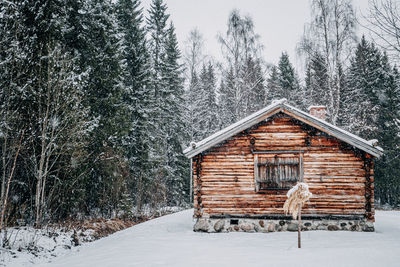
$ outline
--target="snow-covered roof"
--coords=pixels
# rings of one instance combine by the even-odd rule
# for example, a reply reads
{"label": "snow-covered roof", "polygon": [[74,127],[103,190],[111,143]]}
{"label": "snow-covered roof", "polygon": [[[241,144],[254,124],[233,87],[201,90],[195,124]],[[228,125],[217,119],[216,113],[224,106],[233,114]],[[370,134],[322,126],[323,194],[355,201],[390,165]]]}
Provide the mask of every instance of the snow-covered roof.
{"label": "snow-covered roof", "polygon": [[183,152],[188,158],[190,158],[216,145],[238,133],[258,123],[279,112],[282,112],[322,131],[376,157],[382,155],[383,151],[380,147],[376,147],[366,140],[327,122],[311,115],[292,106],[286,103],[286,99],[279,99],[281,100],[276,100],[266,107],[254,113],[231,125],[196,143],[192,142],[190,146],[186,148]]}

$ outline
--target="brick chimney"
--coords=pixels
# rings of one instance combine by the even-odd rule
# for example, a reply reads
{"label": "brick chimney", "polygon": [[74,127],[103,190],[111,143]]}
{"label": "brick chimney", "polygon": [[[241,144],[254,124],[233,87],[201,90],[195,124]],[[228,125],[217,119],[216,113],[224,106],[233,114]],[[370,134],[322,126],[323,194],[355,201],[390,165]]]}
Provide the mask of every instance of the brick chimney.
{"label": "brick chimney", "polygon": [[311,115],[320,119],[325,120],[326,118],[326,106],[310,106],[308,108],[310,115]]}

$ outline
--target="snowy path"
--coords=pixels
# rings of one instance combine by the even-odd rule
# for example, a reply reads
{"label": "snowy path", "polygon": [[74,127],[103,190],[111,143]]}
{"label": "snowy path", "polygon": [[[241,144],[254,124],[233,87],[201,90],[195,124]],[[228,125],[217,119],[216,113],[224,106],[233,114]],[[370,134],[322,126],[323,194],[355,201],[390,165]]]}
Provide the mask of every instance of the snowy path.
{"label": "snowy path", "polygon": [[297,249],[297,233],[284,232],[272,233],[221,233],[213,234],[192,232],[192,219],[193,209],[181,212],[162,217],[140,224],[97,241],[83,246],[78,251],[56,259],[49,266],[99,267],[108,266],[116,267],[127,266],[296,266],[400,266],[400,212],[386,211],[378,211],[376,217],[376,233],[315,231],[303,232],[303,249]]}

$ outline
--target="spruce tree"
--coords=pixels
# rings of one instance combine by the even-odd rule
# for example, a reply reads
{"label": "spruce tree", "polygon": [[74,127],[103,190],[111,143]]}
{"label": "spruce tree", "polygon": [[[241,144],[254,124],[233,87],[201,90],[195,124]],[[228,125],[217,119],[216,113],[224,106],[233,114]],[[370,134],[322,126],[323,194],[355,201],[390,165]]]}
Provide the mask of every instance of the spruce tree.
{"label": "spruce tree", "polygon": [[383,70],[382,77],[384,80],[382,91],[378,94],[379,108],[379,112],[377,120],[377,128],[376,135],[380,145],[384,150],[384,154],[376,162],[375,172],[376,190],[376,198],[383,204],[388,204],[394,207],[400,207],[400,157],[399,159],[400,151],[400,93],[399,80],[400,76],[398,72],[397,68],[393,68],[389,65],[386,53],[382,59]]}
{"label": "spruce tree", "polygon": [[259,110],[264,107],[266,100],[266,88],[265,84],[264,71],[260,59],[255,59],[252,57],[248,57],[245,65],[245,69],[247,74],[244,78],[244,83],[243,85],[248,92],[246,95],[245,104],[246,115],[249,115]]}
{"label": "spruce tree", "polygon": [[204,138],[209,136],[218,130],[219,122],[217,99],[216,90],[216,81],[215,72],[213,64],[209,62],[206,73],[206,77],[204,85],[204,89],[206,98],[207,108],[206,106],[207,114],[207,124],[205,130],[208,131],[204,134]]}
{"label": "spruce tree", "polygon": [[283,52],[280,58],[277,69],[278,71],[277,79],[278,81],[278,90],[275,95],[280,98],[285,98],[292,104],[296,106],[302,106],[302,94],[301,89],[298,78],[286,52]]}
{"label": "spruce tree", "polygon": [[224,71],[219,89],[218,99],[219,107],[220,121],[221,123],[220,128],[223,128],[232,124],[236,122],[238,119],[236,115],[236,110],[238,110],[238,105],[240,105],[235,95],[235,90],[232,89],[235,88],[235,79],[233,69],[228,69],[230,70]]}
{"label": "spruce tree", "polygon": [[400,171],[398,158],[400,141],[399,136],[400,129],[399,124],[400,107],[399,76],[396,68],[392,68],[389,63],[387,56],[376,48],[374,44],[369,42],[363,37],[358,45],[354,55],[351,60],[351,65],[346,75],[346,81],[341,98],[341,120],[343,127],[356,134],[366,139],[378,139],[378,145],[384,149],[384,153],[380,158],[375,160],[375,167],[376,199],[382,204],[388,204],[394,206],[399,205],[400,201],[398,195],[400,191],[398,178]]}
{"label": "spruce tree", "polygon": [[166,83],[166,68],[165,64],[166,56],[167,22],[169,15],[166,13],[167,7],[161,0],[153,0],[148,11],[149,15],[146,21],[149,38],[148,42],[151,66],[151,70],[149,83],[150,89],[151,111],[150,122],[151,127],[150,134],[150,155],[149,162],[151,166],[151,194],[148,201],[153,205],[165,205],[167,201],[167,193],[166,180],[170,170],[167,167],[167,155],[166,132],[167,124],[165,122],[169,115],[166,111],[167,106],[166,103],[169,88]]}
{"label": "spruce tree", "polygon": [[166,72],[164,76],[168,89],[168,94],[164,100],[167,105],[164,115],[166,127],[167,163],[169,171],[167,178],[167,205],[180,205],[188,200],[189,178],[189,171],[187,161],[182,151],[183,144],[187,142],[187,138],[186,127],[184,117],[184,107],[183,70],[179,62],[181,55],[178,45],[174,27],[171,22],[167,31],[166,50],[166,58],[165,62]]}
{"label": "spruce tree", "polygon": [[149,57],[146,45],[145,30],[143,26],[143,16],[139,0],[119,0],[116,5],[116,11],[118,22],[118,30],[122,37],[122,58],[124,59],[126,66],[123,79],[126,92],[124,102],[127,106],[129,115],[129,131],[127,135],[124,139],[124,145],[129,166],[130,172],[130,178],[127,182],[129,191],[126,195],[133,198],[138,210],[141,210],[145,200],[145,193],[149,184],[150,169],[149,162],[149,136],[150,132],[149,119],[151,115],[149,111],[151,103],[150,100],[149,84],[150,66]]}
{"label": "spruce tree", "polygon": [[87,213],[97,209],[105,215],[111,215],[112,211],[118,204],[124,187],[123,182],[126,177],[126,171],[125,148],[122,143],[130,128],[128,109],[125,101],[127,92],[124,85],[124,78],[126,74],[126,66],[122,56],[123,52],[118,31],[118,22],[115,15],[113,3],[107,0],[84,1],[72,2],[69,12],[70,26],[67,33],[67,45],[79,56],[79,66],[82,72],[87,72],[85,83],[85,106],[89,108],[91,119],[96,122],[91,133],[90,142],[86,148],[89,153],[88,168],[85,183],[85,192],[84,202]]}
{"label": "spruce tree", "polygon": [[191,74],[190,82],[189,83],[188,88],[185,93],[186,113],[186,122],[188,129],[188,134],[189,142],[196,141],[200,140],[198,136],[198,129],[196,125],[198,121],[197,116],[198,112],[199,100],[200,85],[198,76],[196,71],[194,69]]}
{"label": "spruce tree", "polygon": [[353,133],[369,139],[376,138],[375,134],[377,129],[377,118],[379,111],[378,95],[382,88],[384,81],[382,65],[380,52],[376,49],[374,45],[370,43],[363,37],[358,45],[354,56],[351,60],[351,65],[348,71],[346,85],[343,89],[341,97],[341,113],[340,120],[344,127]]}
{"label": "spruce tree", "polygon": [[280,97],[280,91],[278,79],[278,70],[276,66],[272,66],[269,77],[268,76],[267,83],[267,88],[268,94],[266,100],[267,103],[275,99],[279,99]]}
{"label": "spruce tree", "polygon": [[219,125],[217,116],[218,108],[216,101],[216,86],[215,84],[216,80],[214,72],[214,68],[211,62],[209,62],[208,66],[204,65],[203,66],[201,71],[199,85],[200,83],[199,89],[197,92],[197,98],[195,112],[194,116],[196,121],[195,122],[195,129],[197,137],[197,140],[201,140],[209,136],[216,131]]}
{"label": "spruce tree", "polygon": [[[326,65],[324,60],[321,54],[316,51],[309,60],[307,64],[306,79],[306,85],[304,95],[305,99],[304,100],[305,107],[313,105],[323,105],[328,107],[329,96],[328,87],[328,75]],[[328,121],[329,119],[329,109],[328,111]]]}
{"label": "spruce tree", "polygon": [[151,69],[150,80],[152,108],[151,113],[151,124],[152,128],[151,137],[151,155],[150,160],[152,168],[152,181],[153,193],[151,197],[151,202],[156,205],[177,204],[184,199],[189,187],[187,180],[188,174],[188,165],[182,153],[182,144],[187,141],[183,116],[184,108],[184,93],[183,89],[182,68],[179,62],[181,56],[179,51],[174,27],[172,23],[167,27],[168,18],[167,7],[161,0],[152,1],[147,20],[147,26],[149,37],[149,49],[151,57]]}

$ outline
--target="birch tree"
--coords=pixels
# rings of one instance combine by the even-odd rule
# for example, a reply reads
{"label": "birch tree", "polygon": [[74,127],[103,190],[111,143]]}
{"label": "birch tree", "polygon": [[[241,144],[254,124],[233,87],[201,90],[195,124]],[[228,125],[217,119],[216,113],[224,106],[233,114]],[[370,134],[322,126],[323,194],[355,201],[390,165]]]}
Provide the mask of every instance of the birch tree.
{"label": "birch tree", "polygon": [[185,42],[185,45],[183,57],[185,69],[186,84],[185,95],[185,102],[186,104],[185,115],[189,141],[197,141],[201,139],[199,136],[198,120],[199,116],[199,108],[202,100],[200,80],[199,76],[201,66],[204,62],[205,56],[203,52],[204,48],[204,41],[200,32],[196,29],[189,32],[189,34]]}
{"label": "birch tree", "polygon": [[315,104],[322,104],[327,106],[328,114],[328,119],[333,123],[337,123],[339,112],[339,107],[341,92],[341,82],[344,68],[348,67],[348,59],[355,40],[355,30],[356,20],[354,11],[350,0],[313,0],[311,4],[312,14],[312,21],[305,26],[305,30],[301,41],[298,46],[298,50],[300,54],[306,56],[306,61],[317,60],[316,56],[320,54],[323,65],[327,72],[327,99],[325,103],[312,103]]}
{"label": "birch tree", "polygon": [[400,4],[398,1],[390,0],[376,1],[378,0],[370,0],[369,3],[369,13],[365,17],[367,21],[367,25],[363,25],[372,33],[377,44],[387,51],[389,54],[395,58],[397,62],[400,60]]}
{"label": "birch tree", "polygon": [[254,77],[254,70],[250,68],[248,63],[252,61],[258,64],[262,62],[260,54],[262,47],[259,41],[259,35],[254,32],[254,25],[251,17],[241,17],[238,10],[233,10],[230,14],[228,20],[228,28],[225,35],[220,34],[218,37],[224,59],[222,70],[222,78],[224,81],[219,91],[221,107],[223,111],[223,122],[225,126],[234,122],[251,112],[247,101],[250,93],[264,83],[263,71],[259,72],[258,76]]}
{"label": "birch tree", "polygon": [[44,214],[48,208],[48,204],[53,199],[46,199],[50,194],[47,187],[49,182],[53,185],[55,181],[48,180],[57,178],[56,174],[62,165],[59,161],[65,154],[73,152],[75,146],[79,145],[79,140],[83,140],[87,133],[90,132],[87,118],[88,112],[82,105],[83,94],[81,84],[81,76],[76,74],[73,68],[74,64],[69,55],[58,45],[49,44],[47,47],[46,79],[40,89],[41,94],[38,95],[37,110],[35,113],[37,120],[38,144],[34,138],[32,141],[32,155],[31,160],[36,180],[35,207],[35,223],[38,227],[42,223]]}

